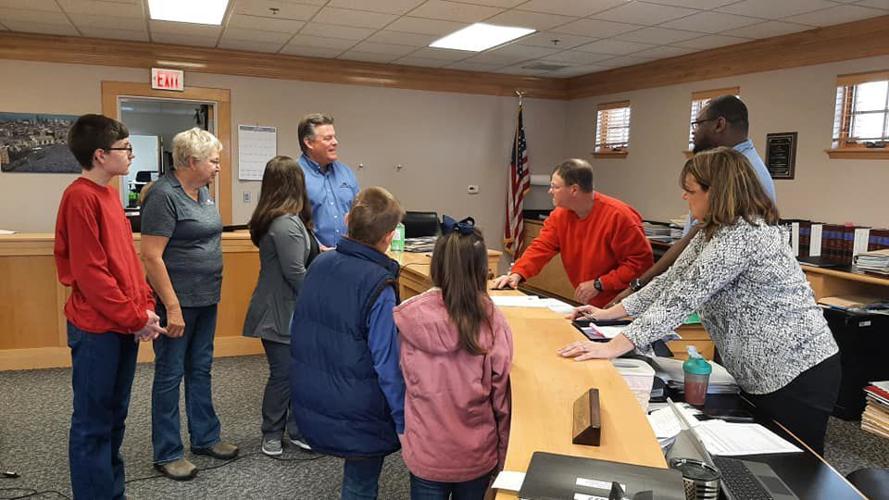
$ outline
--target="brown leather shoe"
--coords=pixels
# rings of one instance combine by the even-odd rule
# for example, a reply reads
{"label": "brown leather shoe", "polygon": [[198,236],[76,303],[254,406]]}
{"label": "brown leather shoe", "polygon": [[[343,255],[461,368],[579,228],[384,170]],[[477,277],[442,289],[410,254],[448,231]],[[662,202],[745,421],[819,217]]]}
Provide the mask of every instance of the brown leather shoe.
{"label": "brown leather shoe", "polygon": [[175,461],[161,464],[155,464],[154,467],[168,478],[179,481],[183,481],[190,480],[196,476],[197,472],[196,466],[187,460],[183,458]]}
{"label": "brown leather shoe", "polygon": [[239,449],[236,445],[220,441],[208,448],[191,448],[192,453],[199,455],[207,455],[219,459],[228,460],[234,458],[238,455]]}

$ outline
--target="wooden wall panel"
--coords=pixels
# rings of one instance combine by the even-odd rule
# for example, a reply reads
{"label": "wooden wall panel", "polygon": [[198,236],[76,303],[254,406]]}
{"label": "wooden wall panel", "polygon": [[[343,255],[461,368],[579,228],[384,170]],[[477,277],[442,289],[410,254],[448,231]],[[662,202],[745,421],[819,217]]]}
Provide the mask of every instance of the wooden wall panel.
{"label": "wooden wall panel", "polygon": [[63,304],[57,303],[60,296],[64,299],[64,294],[57,294],[57,288],[63,288],[57,284],[54,260],[53,256],[1,256],[0,261],[0,274],[3,278],[0,282],[0,349],[49,347],[59,345],[59,320]]}

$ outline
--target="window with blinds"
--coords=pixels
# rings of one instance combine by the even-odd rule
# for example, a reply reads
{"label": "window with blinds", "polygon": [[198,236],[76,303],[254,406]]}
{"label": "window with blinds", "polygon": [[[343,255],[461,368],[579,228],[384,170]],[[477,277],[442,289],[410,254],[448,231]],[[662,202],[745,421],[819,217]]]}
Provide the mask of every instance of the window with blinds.
{"label": "window with blinds", "polygon": [[731,88],[725,88],[693,92],[691,98],[691,108],[689,129],[688,150],[693,150],[693,123],[700,112],[707,104],[713,98],[724,95],[729,95],[740,96],[740,87],[733,87]]}
{"label": "window with blinds", "polygon": [[631,110],[629,101],[622,101],[613,103],[600,104],[597,109],[597,117],[595,143],[595,148],[594,152],[599,154],[618,153],[626,154],[629,142]]}
{"label": "window with blinds", "polygon": [[832,148],[836,150],[853,149],[869,149],[885,151],[889,140],[889,71],[882,72],[839,76],[837,81],[834,124],[833,125]]}

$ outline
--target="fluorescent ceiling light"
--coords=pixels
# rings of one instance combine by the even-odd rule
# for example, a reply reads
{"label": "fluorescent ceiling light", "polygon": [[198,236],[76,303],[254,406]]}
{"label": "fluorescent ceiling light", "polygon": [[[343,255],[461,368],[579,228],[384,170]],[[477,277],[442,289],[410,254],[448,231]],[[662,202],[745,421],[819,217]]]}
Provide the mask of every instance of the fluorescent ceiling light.
{"label": "fluorescent ceiling light", "polygon": [[155,20],[214,25],[221,25],[229,0],[224,0],[148,0],[150,18]]}
{"label": "fluorescent ceiling light", "polygon": [[537,30],[526,28],[501,26],[482,23],[476,23],[433,42],[429,47],[451,49],[478,52],[494,47],[535,32]]}

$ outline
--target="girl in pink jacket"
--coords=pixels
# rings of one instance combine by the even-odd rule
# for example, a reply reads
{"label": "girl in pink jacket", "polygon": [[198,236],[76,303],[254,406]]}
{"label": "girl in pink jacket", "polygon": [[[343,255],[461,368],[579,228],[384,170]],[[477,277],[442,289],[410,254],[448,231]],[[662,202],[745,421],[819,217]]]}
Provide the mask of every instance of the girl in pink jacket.
{"label": "girl in pink jacket", "polygon": [[404,302],[394,310],[394,318],[400,333],[400,363],[406,385],[403,458],[411,474],[411,499],[482,499],[494,472],[503,467],[509,432],[510,407],[509,376],[513,349],[512,334],[502,313],[495,308],[487,293],[487,250],[482,236],[471,217],[457,223],[445,215],[444,233],[436,242],[431,264],[431,277],[435,288]]}

